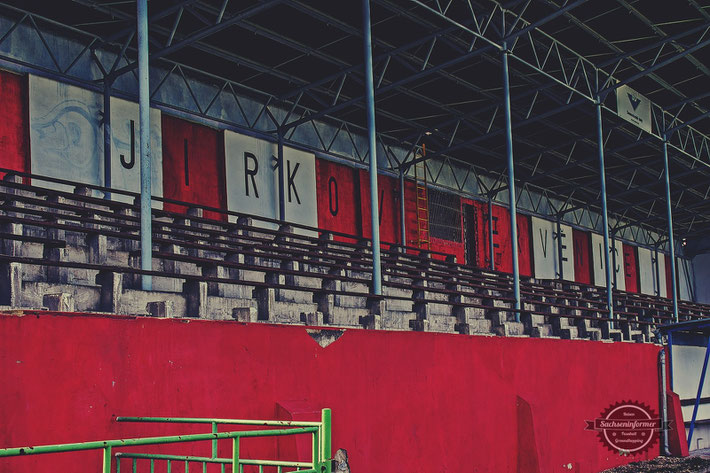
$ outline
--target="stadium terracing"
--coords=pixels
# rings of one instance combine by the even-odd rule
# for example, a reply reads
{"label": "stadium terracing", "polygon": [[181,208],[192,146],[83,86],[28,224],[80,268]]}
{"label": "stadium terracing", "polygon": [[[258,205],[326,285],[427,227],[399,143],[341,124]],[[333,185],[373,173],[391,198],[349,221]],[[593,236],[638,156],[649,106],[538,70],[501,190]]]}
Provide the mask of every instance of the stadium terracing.
{"label": "stadium terracing", "polygon": [[[327,407],[333,411],[333,446],[347,448],[354,471],[596,471],[631,461],[710,447],[710,388],[705,388],[708,303],[710,159],[710,7],[697,0],[658,2],[623,0],[365,0],[361,1],[237,0],[60,0],[0,3],[0,306],[0,371],[10,382],[0,404],[0,448],[170,433],[144,425],[117,425],[111,416],[142,414],[170,417],[263,418],[311,422]],[[637,450],[616,449],[583,424],[622,402],[642,405],[661,419],[659,435]],[[242,451],[282,459],[314,453],[306,441],[261,442]],[[38,459],[0,459],[0,471],[30,471],[46,464]],[[70,455],[54,460],[62,471],[83,471],[84,464]],[[244,465],[244,472],[283,471],[287,464]],[[129,457],[109,458],[108,470],[129,467]],[[199,447],[184,447],[180,454],[197,458]],[[211,460],[228,450],[215,442]]]}

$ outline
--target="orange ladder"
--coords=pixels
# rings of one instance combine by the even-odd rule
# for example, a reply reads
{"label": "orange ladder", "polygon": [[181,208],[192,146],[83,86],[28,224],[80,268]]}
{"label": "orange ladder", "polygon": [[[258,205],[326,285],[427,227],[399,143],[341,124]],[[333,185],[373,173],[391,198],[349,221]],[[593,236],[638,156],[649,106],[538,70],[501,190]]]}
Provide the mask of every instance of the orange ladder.
{"label": "orange ladder", "polygon": [[[415,163],[414,172],[416,191],[416,204],[417,226],[418,230],[417,235],[417,247],[430,249],[429,212],[427,185],[427,173],[425,161],[423,160]],[[425,157],[426,153],[425,145],[423,143],[421,158]]]}

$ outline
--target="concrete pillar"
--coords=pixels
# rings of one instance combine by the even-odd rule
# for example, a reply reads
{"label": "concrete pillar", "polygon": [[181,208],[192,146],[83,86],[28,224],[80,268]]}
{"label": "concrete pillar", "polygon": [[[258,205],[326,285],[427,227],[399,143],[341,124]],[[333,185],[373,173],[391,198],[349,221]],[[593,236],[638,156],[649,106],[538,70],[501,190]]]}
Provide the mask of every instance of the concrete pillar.
{"label": "concrete pillar", "polygon": [[96,277],[96,284],[101,285],[100,298],[100,310],[105,312],[116,313],[120,313],[121,299],[123,291],[123,274],[110,271],[100,271]]}

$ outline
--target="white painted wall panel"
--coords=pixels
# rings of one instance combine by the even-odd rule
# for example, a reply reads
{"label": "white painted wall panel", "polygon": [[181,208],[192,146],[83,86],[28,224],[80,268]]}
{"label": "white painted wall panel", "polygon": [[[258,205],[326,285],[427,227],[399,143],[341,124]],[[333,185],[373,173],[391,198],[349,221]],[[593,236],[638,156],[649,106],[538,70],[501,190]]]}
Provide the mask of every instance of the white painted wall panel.
{"label": "white painted wall panel", "polygon": [[625,282],[624,266],[623,255],[623,243],[619,240],[614,240],[613,254],[614,274],[615,288],[622,291],[626,291]]}
{"label": "white painted wall panel", "polygon": [[[29,75],[29,104],[31,159],[31,172],[37,174],[88,184],[103,185],[103,132],[100,123],[100,113],[102,109],[102,96],[87,90],[36,76]],[[33,184],[59,190],[71,190],[68,186],[46,183],[36,180]]]}
{"label": "white painted wall panel", "polygon": [[694,292],[693,283],[693,279],[694,279],[692,267],[689,260],[681,258],[677,258],[677,266],[679,281],[679,291],[678,296],[681,300],[692,301]]}
{"label": "white painted wall panel", "polygon": [[[695,399],[698,387],[705,354],[705,347],[677,345],[673,345],[672,359],[673,371],[673,391],[679,395],[681,399]],[[710,419],[710,405],[701,405],[698,414],[698,420],[703,420]],[[710,380],[706,377],[702,392],[701,397],[710,397]],[[685,406],[683,410],[684,419],[690,420],[692,414],[693,406]]]}
{"label": "white painted wall panel", "polygon": [[668,297],[667,291],[666,280],[666,272],[665,255],[662,253],[657,253],[658,277],[658,294],[662,297]]}
{"label": "white painted wall panel", "polygon": [[[567,225],[560,225],[560,232],[558,236],[557,223],[535,217],[531,218],[533,237],[533,260],[535,271],[535,277],[541,279],[558,279],[561,270],[565,280],[574,281],[574,260],[572,238],[572,228]],[[559,256],[558,238],[561,238],[562,250],[562,259],[561,263]]]}
{"label": "white painted wall panel", "polygon": [[[592,259],[594,267],[594,285],[605,287],[606,285],[605,260],[604,255],[604,242],[603,235],[592,232]],[[616,289],[625,290],[625,282],[623,270],[623,243],[617,240],[611,249],[610,260],[615,271],[612,274],[612,280],[616,280]]]}
{"label": "white painted wall panel", "polygon": [[[273,157],[277,156],[277,145],[269,142],[252,137],[235,133],[227,130],[224,134],[225,144],[225,158],[227,193],[227,206],[228,210],[274,219],[278,219],[278,199],[274,168],[275,161]],[[258,221],[254,221],[257,225],[270,228],[277,227]],[[236,219],[230,216],[232,220]]]}
{"label": "white painted wall panel", "polygon": [[[277,144],[229,131],[225,131],[225,156],[227,191],[227,204],[229,210],[275,219],[278,218],[278,171],[276,158],[278,154]],[[290,148],[284,147],[285,170],[284,175],[284,186],[286,221],[316,227],[317,221],[316,181],[315,170],[315,155]],[[255,221],[254,223],[264,227],[275,228],[275,225]]]}
{"label": "white painted wall panel", "polygon": [[[286,220],[292,222],[312,227],[318,227],[315,158],[314,154],[291,148],[284,147],[284,158],[286,162],[284,186]],[[279,175],[275,172],[277,180]]]}
{"label": "white painted wall panel", "polygon": [[556,231],[556,223],[535,217],[531,217],[531,221],[533,241],[533,258],[535,277],[539,279],[556,279],[556,260],[557,246],[553,236]]}
{"label": "white painted wall panel", "polygon": [[[140,192],[140,141],[139,108],[137,103],[111,97],[111,187],[132,192]],[[151,107],[150,112],[152,180],[151,187],[152,195],[162,197],[163,190],[162,135],[161,124],[161,112]],[[111,197],[115,200],[130,202],[130,197],[119,194],[115,194]],[[153,201],[153,208],[162,208],[162,203]],[[133,153],[131,153],[131,144],[133,144]]]}
{"label": "white painted wall panel", "polygon": [[591,232],[593,275],[593,284],[597,286],[606,286],[605,262],[604,253],[604,244],[603,235]]}
{"label": "white painted wall panel", "polygon": [[654,254],[650,249],[639,247],[637,248],[639,272],[640,290],[641,294],[655,295],[656,285]]}
{"label": "white painted wall panel", "polygon": [[562,260],[560,264],[558,264],[558,270],[561,265],[563,278],[564,280],[575,281],[574,264],[573,232],[571,227],[567,225],[560,225],[560,232],[559,237],[561,240],[561,252]]}

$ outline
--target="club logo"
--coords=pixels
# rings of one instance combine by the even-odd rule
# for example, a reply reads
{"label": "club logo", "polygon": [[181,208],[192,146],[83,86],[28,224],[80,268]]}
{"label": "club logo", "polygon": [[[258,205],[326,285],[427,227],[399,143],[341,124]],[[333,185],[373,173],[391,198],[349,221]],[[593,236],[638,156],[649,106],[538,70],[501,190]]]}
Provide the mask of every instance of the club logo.
{"label": "club logo", "polygon": [[621,455],[633,455],[640,454],[648,450],[658,440],[660,430],[668,427],[662,425],[662,421],[651,408],[642,403],[631,401],[623,401],[612,405],[605,409],[598,418],[586,421],[586,430],[596,431],[601,442],[610,450]]}
{"label": "club logo", "polygon": [[631,94],[632,93],[627,93],[629,100],[630,104],[635,112],[641,102],[641,98],[638,97]]}

